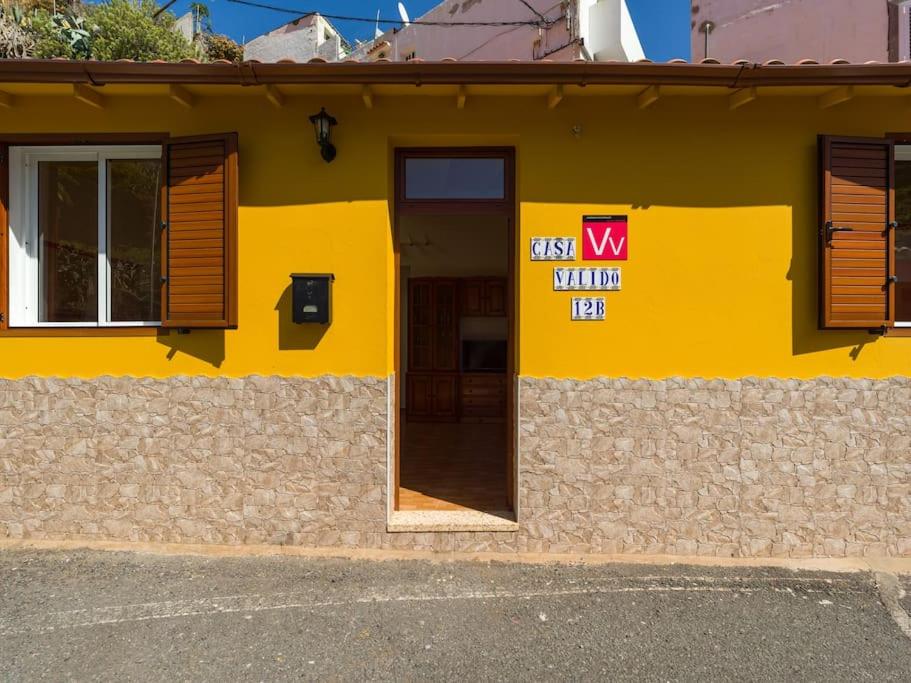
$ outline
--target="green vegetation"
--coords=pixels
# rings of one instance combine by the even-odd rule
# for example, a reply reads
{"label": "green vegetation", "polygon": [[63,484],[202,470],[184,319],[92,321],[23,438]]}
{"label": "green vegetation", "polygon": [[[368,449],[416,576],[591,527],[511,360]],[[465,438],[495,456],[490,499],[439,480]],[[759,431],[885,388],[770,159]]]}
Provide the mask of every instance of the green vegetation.
{"label": "green vegetation", "polygon": [[207,6],[200,2],[194,3],[194,40],[188,40],[176,27],[176,17],[169,11],[161,12],[155,0],[109,0],[96,4],[84,4],[78,0],[57,0],[22,0],[16,4],[0,4],[0,58],[21,58],[25,57],[106,60],[130,59],[138,61],[164,60],[173,61],[190,58],[212,61],[216,59],[241,60],[243,49],[229,37],[213,34]]}

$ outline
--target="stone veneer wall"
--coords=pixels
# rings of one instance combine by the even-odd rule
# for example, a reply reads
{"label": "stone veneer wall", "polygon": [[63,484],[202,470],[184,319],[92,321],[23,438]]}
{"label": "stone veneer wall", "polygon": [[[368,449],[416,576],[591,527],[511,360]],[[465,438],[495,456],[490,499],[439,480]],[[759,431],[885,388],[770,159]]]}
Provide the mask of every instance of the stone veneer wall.
{"label": "stone veneer wall", "polygon": [[36,379],[0,380],[0,537],[248,544],[261,543],[332,547],[431,549],[435,550],[642,553],[742,556],[911,556],[911,382],[903,377],[880,381],[840,379],[790,380],[745,379],[737,381],[600,379],[587,381],[522,378],[520,402],[520,530],[516,533],[386,533],[386,381],[378,378],[290,378],[286,377],[133,379],[104,377],[90,380]]}
{"label": "stone veneer wall", "polygon": [[673,380],[521,380],[521,435],[523,523],[532,549],[758,557],[833,557],[872,555],[911,556],[911,379],[867,380],[842,379],[784,380],[751,378],[735,381]]}
{"label": "stone veneer wall", "polygon": [[106,539],[163,542],[377,546],[385,530],[386,414],[386,380],[326,377],[311,379],[279,377],[134,379],[104,377],[90,380],[29,378],[0,384],[0,537]]}

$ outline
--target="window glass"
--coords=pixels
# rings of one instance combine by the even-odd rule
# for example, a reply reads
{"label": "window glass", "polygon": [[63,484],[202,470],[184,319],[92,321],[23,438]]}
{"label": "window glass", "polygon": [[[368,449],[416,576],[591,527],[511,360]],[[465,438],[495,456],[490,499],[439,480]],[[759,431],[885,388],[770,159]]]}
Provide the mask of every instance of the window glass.
{"label": "window glass", "polygon": [[471,199],[492,200],[505,198],[505,161],[501,158],[426,158],[414,157],[405,159],[405,199]]}
{"label": "window glass", "polygon": [[899,227],[895,235],[896,252],[895,257],[896,273],[898,281],[895,287],[896,295],[896,321],[911,322],[911,145],[896,146],[895,175],[895,214]]}
{"label": "window glass", "polygon": [[96,322],[98,317],[98,180],[97,163],[78,161],[44,161],[38,163],[38,205],[37,209],[39,245],[39,301],[38,314],[40,322]]}
{"label": "window glass", "polygon": [[160,175],[161,165],[158,160],[124,160],[108,160],[108,256],[110,264],[110,308],[112,321],[160,321],[160,307],[161,247],[159,240],[160,230]]}

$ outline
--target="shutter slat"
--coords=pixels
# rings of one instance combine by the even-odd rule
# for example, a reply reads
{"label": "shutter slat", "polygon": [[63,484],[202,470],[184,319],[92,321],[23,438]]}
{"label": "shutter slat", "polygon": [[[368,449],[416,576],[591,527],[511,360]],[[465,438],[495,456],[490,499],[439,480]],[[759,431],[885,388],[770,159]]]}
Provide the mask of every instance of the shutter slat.
{"label": "shutter slat", "polygon": [[168,148],[167,238],[164,242],[166,275],[164,289],[164,315],[166,327],[202,327],[225,328],[236,326],[236,285],[237,148],[236,133],[172,140]]}
{"label": "shutter slat", "polygon": [[196,144],[188,143],[184,143],[178,148],[174,148],[170,156],[171,159],[178,159],[193,158],[201,156],[218,156],[223,154],[223,146],[220,141],[215,143],[200,143]]}
{"label": "shutter slat", "polygon": [[224,174],[221,172],[212,172],[210,173],[197,173],[177,174],[171,175],[171,185],[179,187],[201,185],[207,185],[224,186]]}
{"label": "shutter slat", "polygon": [[170,198],[172,207],[185,204],[208,203],[221,201],[222,196],[220,192],[195,192],[187,194],[176,194]]}
{"label": "shutter slat", "polygon": [[[894,272],[894,233],[888,227],[893,215],[893,143],[888,139],[840,138],[821,136],[819,140],[820,162],[820,223],[819,228],[820,328],[880,328],[892,324],[894,307],[893,294],[894,287],[888,276]],[[851,230],[829,233],[827,225]]]}
{"label": "shutter slat", "polygon": [[214,175],[203,177],[192,176],[186,177],[175,177],[171,179],[171,184],[170,193],[175,196],[188,194],[193,195],[206,192],[219,192],[218,187],[206,187],[211,185],[220,186],[224,185],[224,178],[223,174],[212,174]]}

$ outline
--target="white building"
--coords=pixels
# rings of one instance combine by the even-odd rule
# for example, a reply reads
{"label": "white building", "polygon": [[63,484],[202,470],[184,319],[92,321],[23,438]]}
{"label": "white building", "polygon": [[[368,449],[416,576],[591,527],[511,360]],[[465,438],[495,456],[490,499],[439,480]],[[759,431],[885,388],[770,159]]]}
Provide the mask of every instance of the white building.
{"label": "white building", "polygon": [[337,61],[346,57],[350,51],[350,45],[327,19],[317,13],[303,16],[255,38],[244,45],[244,59],[265,62],[274,62],[285,59],[301,62],[305,62],[313,58],[319,58],[329,61]]}
{"label": "white building", "polygon": [[[389,30],[373,40],[358,46],[351,56],[361,60],[388,59],[392,61],[407,61],[417,58],[433,62],[448,58],[460,60],[536,60],[573,61],[579,59],[603,61],[636,61],[646,58],[625,0],[445,0],[415,21],[428,23],[412,23]],[[465,22],[489,23],[490,25],[458,25]]]}

